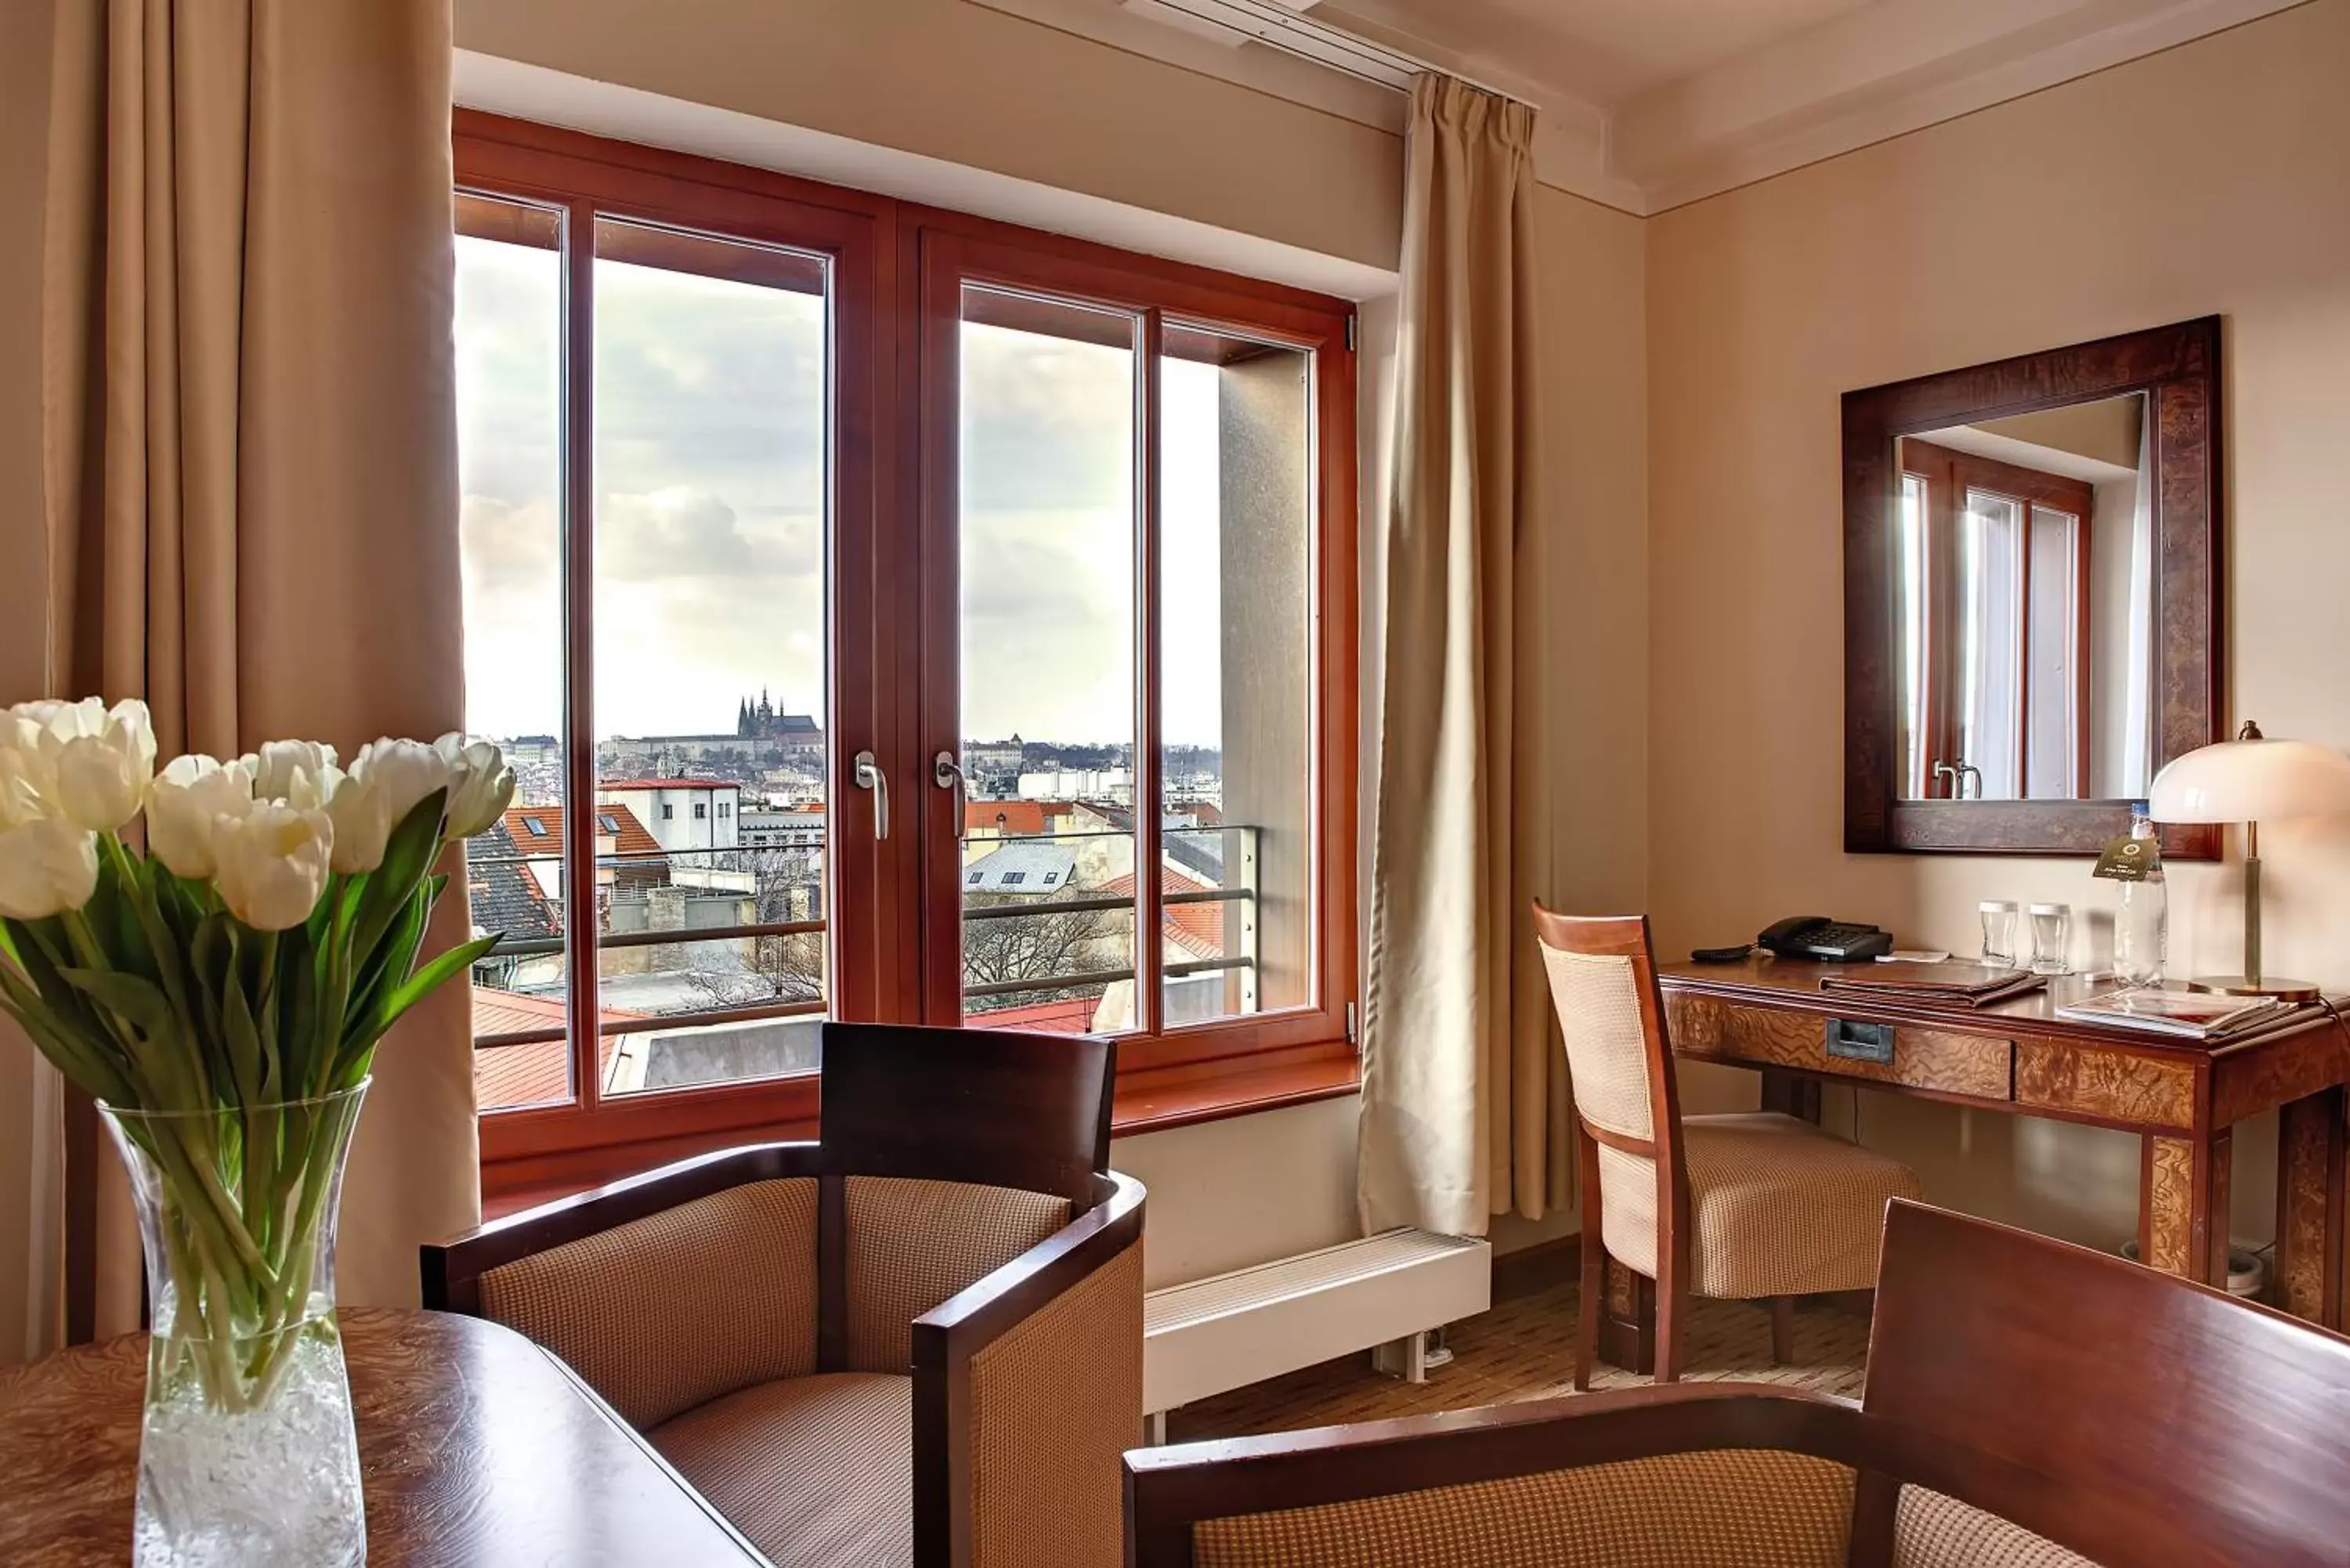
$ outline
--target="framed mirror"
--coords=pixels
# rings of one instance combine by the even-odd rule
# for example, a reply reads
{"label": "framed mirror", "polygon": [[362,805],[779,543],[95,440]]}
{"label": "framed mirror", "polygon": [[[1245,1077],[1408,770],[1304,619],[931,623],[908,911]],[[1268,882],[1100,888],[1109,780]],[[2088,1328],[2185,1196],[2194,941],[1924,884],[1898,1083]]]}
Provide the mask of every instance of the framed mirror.
{"label": "framed mirror", "polygon": [[[2170,758],[2222,738],[2220,318],[2210,317],[1845,394],[1843,408],[1846,547],[1846,846],[1848,851],[2088,855],[2127,830],[2128,806]],[[2164,826],[2164,853],[2176,858],[2218,858],[2219,831],[2208,826]]]}

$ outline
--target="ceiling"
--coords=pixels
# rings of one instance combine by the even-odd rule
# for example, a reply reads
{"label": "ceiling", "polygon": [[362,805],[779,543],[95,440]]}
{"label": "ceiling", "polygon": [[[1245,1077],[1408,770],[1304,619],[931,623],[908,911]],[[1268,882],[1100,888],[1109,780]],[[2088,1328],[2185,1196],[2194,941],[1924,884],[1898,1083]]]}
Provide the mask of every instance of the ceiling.
{"label": "ceiling", "polygon": [[1603,107],[1612,107],[1647,89],[1700,72],[1779,38],[1884,2],[1879,0],[1327,0],[1308,13],[1343,26],[1346,14],[1424,40],[1466,57],[1510,63],[1516,72]]}
{"label": "ceiling", "polygon": [[[1448,72],[1535,105],[1535,171],[1542,182],[1638,214],[1649,214],[2035,91],[2296,5],[2309,0],[978,0],[974,2],[1391,130],[1401,127],[1400,86],[1421,67]],[[1377,82],[1326,63],[1347,51],[1363,39],[1402,55]],[[1294,38],[1299,22],[1321,37],[1304,50],[1265,39]]]}

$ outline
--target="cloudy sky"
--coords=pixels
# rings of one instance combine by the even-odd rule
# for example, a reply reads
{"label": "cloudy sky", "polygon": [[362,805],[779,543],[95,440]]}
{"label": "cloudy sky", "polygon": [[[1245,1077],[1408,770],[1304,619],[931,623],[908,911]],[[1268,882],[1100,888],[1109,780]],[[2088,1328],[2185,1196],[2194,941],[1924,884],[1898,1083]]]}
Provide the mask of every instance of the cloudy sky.
{"label": "cloudy sky", "polygon": [[[825,695],[823,306],[815,296],[601,261],[597,272],[597,729],[599,735],[733,732],[739,699],[765,688],[780,708],[818,712]],[[973,325],[964,328],[962,734],[1089,742],[1133,736],[1129,355],[1120,350]],[[470,728],[493,736],[558,732],[561,708],[558,469],[557,258],[553,253],[461,237],[458,334]],[[1215,369],[1172,360],[1164,366],[1164,564],[1169,645],[1164,725],[1170,744],[1218,744]]]}

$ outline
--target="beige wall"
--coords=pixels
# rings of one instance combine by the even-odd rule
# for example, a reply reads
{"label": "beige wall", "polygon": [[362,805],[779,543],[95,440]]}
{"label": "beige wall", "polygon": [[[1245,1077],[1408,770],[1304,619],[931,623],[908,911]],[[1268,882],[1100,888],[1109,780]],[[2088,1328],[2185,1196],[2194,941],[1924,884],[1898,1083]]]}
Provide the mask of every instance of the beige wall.
{"label": "beige wall", "polygon": [[[2350,746],[2350,619],[2339,608],[2350,561],[2340,462],[2350,430],[2350,0],[2317,4],[1664,215],[1649,223],[1651,898],[1668,947],[1731,940],[1786,912],[1824,912],[1879,920],[1908,940],[1972,950],[1975,901],[1987,895],[2107,905],[2081,862],[1842,856],[1838,395],[1845,390],[2213,312],[2226,317],[2230,711],[2281,733]],[[1915,1158],[1933,1197],[2088,1241],[2112,1243],[2129,1230],[2136,1195],[2132,1138],[1872,1096],[1859,1109],[1862,1136]],[[2350,827],[2281,826],[2266,835],[2271,967],[2350,984]],[[2199,866],[2172,877],[2173,954],[2184,967],[2236,968],[2236,873]],[[2266,1235],[2272,1196],[2267,1137],[2239,1139],[2238,1233]]]}
{"label": "beige wall", "polygon": [[457,46],[1118,201],[1380,267],[1393,268],[1400,236],[1400,140],[1380,130],[957,0],[455,0]]}

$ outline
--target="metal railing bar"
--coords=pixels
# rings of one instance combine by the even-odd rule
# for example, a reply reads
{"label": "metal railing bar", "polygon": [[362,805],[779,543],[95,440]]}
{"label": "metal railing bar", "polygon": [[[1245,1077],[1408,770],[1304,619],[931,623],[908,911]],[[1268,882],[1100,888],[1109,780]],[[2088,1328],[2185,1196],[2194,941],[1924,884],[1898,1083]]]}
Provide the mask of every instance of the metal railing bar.
{"label": "metal railing bar", "polygon": [[[962,993],[965,999],[993,997],[1025,992],[1072,990],[1130,981],[1135,977],[1132,968],[1074,972],[1065,975],[965,985]],[[1246,956],[1172,963],[1165,966],[1166,975],[1178,976],[1253,967],[1255,961]]]}
{"label": "metal railing bar", "polygon": [[[696,928],[674,931],[660,930],[601,934],[597,940],[599,950],[685,944],[701,941],[821,933],[829,928],[825,920],[803,920],[711,928]],[[541,956],[563,951],[564,942],[560,937],[504,942],[484,962],[505,957]]]}
{"label": "metal railing bar", "polygon": [[[603,1035],[659,1032],[671,1029],[821,1014],[828,1011],[828,1002],[821,999],[803,1002],[748,1005],[731,1009],[714,1009],[678,1014],[650,1014],[603,1021],[597,1031]],[[556,1042],[565,1039],[567,1032],[560,1026],[479,1035],[473,1042],[474,1050],[481,1051]]]}

